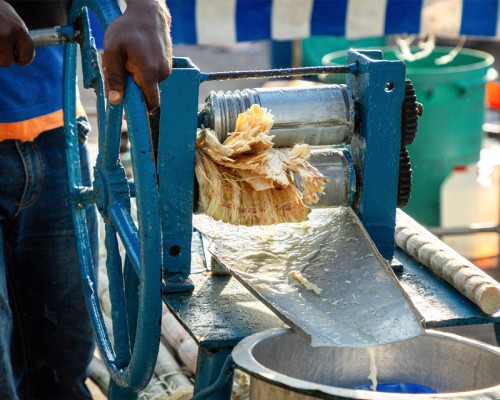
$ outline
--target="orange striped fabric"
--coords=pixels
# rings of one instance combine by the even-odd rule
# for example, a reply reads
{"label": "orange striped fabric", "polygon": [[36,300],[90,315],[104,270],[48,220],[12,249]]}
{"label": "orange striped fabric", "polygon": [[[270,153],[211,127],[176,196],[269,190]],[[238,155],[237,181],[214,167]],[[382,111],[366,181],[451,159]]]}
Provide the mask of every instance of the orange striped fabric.
{"label": "orange striped fabric", "polygon": [[[63,119],[63,110],[59,110],[54,112],[27,120],[15,122],[0,123],[0,141],[11,139],[23,141],[32,141],[43,132],[64,126]],[[81,102],[77,99],[76,110],[77,118],[80,117],[85,116],[85,111]]]}

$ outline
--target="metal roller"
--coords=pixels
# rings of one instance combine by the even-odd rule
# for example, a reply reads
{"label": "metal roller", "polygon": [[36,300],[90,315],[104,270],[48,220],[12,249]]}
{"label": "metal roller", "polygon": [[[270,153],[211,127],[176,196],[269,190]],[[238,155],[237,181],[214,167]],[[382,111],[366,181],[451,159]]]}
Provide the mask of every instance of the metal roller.
{"label": "metal roller", "polygon": [[[320,195],[319,201],[314,204],[307,205],[312,208],[319,208],[345,206],[351,205],[354,197],[356,182],[354,166],[348,151],[344,148],[320,147],[311,149],[311,155],[308,161],[329,179],[325,189],[324,194]],[[203,211],[198,201],[196,199],[194,213],[202,213]],[[301,179],[297,174],[293,176],[300,188]],[[197,198],[199,194],[197,190],[195,197]]]}
{"label": "metal roller", "polygon": [[226,135],[234,131],[238,114],[243,112],[253,104],[257,104],[270,110],[275,120],[271,133],[276,136],[273,140],[276,147],[290,147],[301,142],[316,146],[329,145],[337,145],[349,143],[352,135],[354,124],[353,118],[354,112],[350,93],[345,85],[324,85],[322,86],[306,87],[268,88],[246,89],[242,91],[224,92],[210,92],[206,100],[205,105],[199,116],[199,125],[213,129],[221,141],[225,140]]}
{"label": "metal roller", "polygon": [[[325,207],[347,206],[351,204],[354,196],[355,188],[355,172],[353,164],[349,154],[347,150],[338,148],[312,148],[309,162],[319,170],[322,174],[328,178],[328,182],[325,188],[324,194],[320,196],[318,203],[310,205],[312,208]],[[295,175],[295,178],[300,185],[301,178]]]}

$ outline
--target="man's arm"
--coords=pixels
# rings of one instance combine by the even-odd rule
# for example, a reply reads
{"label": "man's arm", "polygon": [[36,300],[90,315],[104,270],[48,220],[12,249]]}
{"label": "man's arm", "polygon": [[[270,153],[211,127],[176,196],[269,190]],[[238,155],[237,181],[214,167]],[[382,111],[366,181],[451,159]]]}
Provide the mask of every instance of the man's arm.
{"label": "man's arm", "polygon": [[126,76],[126,72],[131,73],[135,81],[144,92],[146,102],[149,110],[155,110],[159,105],[159,91],[158,84],[170,75],[172,66],[172,55],[170,33],[170,15],[164,0],[128,0],[126,9],[123,15],[112,22],[105,33],[103,59],[104,76],[110,102],[116,104],[122,101],[124,95]]}
{"label": "man's arm", "polygon": [[34,54],[34,47],[25,24],[10,4],[6,3],[4,0],[0,0],[0,67],[7,67],[15,63],[22,66],[27,65],[33,60]]}
{"label": "man's arm", "polygon": [[[135,81],[144,93],[148,109],[153,110],[159,106],[159,93],[158,84],[171,74],[171,62],[170,16],[164,0],[128,0],[128,5],[124,14],[111,23],[105,34],[103,61],[105,82],[110,101],[115,104],[121,102],[124,95],[126,76],[126,72],[131,73]],[[10,4],[3,0],[0,0],[0,67],[7,67],[15,63],[19,65],[28,65],[34,57],[34,47],[25,24]]]}

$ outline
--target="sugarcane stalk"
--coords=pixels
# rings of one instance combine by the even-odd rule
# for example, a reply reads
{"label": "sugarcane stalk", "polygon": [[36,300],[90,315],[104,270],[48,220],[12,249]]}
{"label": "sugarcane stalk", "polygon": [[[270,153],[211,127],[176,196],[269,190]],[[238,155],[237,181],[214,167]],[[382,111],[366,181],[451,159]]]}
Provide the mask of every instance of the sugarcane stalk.
{"label": "sugarcane stalk", "polygon": [[108,396],[108,390],[110,382],[110,375],[103,361],[94,356],[91,361],[87,369],[88,374],[90,379],[94,382],[105,396]]}
{"label": "sugarcane stalk", "polygon": [[177,353],[179,357],[192,373],[196,373],[196,367],[198,352],[198,347],[196,343],[180,323],[164,304],[163,306],[162,315],[161,331],[162,335]]}
{"label": "sugarcane stalk", "polygon": [[492,315],[500,310],[500,284],[491,277],[437,238],[403,212],[398,209],[396,221],[395,240],[397,245],[436,274],[448,282],[463,295],[480,307],[483,312]]}
{"label": "sugarcane stalk", "polygon": [[[192,383],[183,372],[182,368],[167,348],[161,342],[160,344],[159,351],[154,373],[156,377],[160,378],[167,383],[170,387],[177,388],[185,387],[185,388],[189,389],[193,387]],[[112,322],[110,317],[111,313],[111,305],[107,285],[102,285],[99,289],[99,296],[103,313],[103,318],[111,340],[113,340],[113,335]],[[182,357],[179,353],[179,357],[184,361],[183,358],[192,364],[192,357]],[[108,278],[100,277],[101,284]],[[183,354],[187,352],[183,349],[181,349]],[[162,322],[162,332],[164,330]],[[180,339],[181,345],[183,340]]]}

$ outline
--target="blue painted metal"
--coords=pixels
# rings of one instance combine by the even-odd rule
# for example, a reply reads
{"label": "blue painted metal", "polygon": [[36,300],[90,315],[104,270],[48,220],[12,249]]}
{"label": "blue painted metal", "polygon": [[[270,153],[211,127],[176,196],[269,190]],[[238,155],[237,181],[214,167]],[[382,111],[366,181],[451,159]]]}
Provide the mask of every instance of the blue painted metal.
{"label": "blue painted metal", "polygon": [[[94,171],[94,189],[82,188],[79,173],[78,141],[75,131],[76,44],[67,45],[64,88],[64,101],[69,184],[74,197],[73,213],[86,296],[99,347],[114,382],[112,391],[114,398],[137,398],[137,392],[147,385],[153,372],[159,346],[161,309],[161,283],[159,275],[161,269],[160,224],[155,164],[150,138],[146,107],[141,92],[132,79],[128,78],[124,104],[128,122],[132,161],[137,196],[138,222],[140,229],[136,228],[130,213],[129,184],[118,158],[123,107],[109,105],[105,108],[103,83],[99,68],[97,54],[88,25],[86,7],[91,8],[104,28],[121,13],[115,1],[75,0],[71,8],[69,20],[80,28],[84,79],[84,85],[95,89],[98,97],[97,106],[99,117],[99,154]],[[112,300],[115,345],[111,344],[104,322],[96,289],[96,281],[90,256],[85,217],[85,209],[88,201],[95,201],[99,211],[106,224],[106,245],[108,252],[107,267],[110,278],[110,292]],[[135,279],[123,279],[121,267],[122,261],[118,251],[117,233],[127,250],[127,271],[134,271]]]}
{"label": "blue painted metal", "polygon": [[186,59],[176,58],[174,62],[174,68],[170,77],[161,84],[161,106],[163,111],[160,117],[160,127],[161,134],[159,140],[158,159],[160,204],[162,219],[163,260],[163,277],[166,284],[164,289],[168,291],[191,291],[193,287],[189,280],[191,264],[192,217],[193,208],[195,151],[198,107],[198,94],[200,81],[199,70]]}
{"label": "blue painted metal", "polygon": [[223,400],[231,398],[234,369],[234,365],[232,361],[231,352],[234,347],[222,347],[215,349],[207,349],[203,347],[199,347],[198,352],[197,368],[196,373],[196,379],[194,387],[194,395],[193,399],[216,400]]}
{"label": "blue painted metal", "polygon": [[129,336],[128,337],[129,330],[127,325],[125,297],[123,295],[124,292],[122,266],[122,262],[116,237],[116,229],[111,223],[105,224],[105,245],[107,252],[106,264],[107,274],[110,282],[109,287],[110,300],[112,305],[111,315],[113,324],[115,359],[116,365],[122,368],[126,367],[130,361],[131,356]]}
{"label": "blue painted metal", "polygon": [[108,209],[111,222],[116,226],[121,228],[117,232],[127,252],[127,257],[139,277],[140,275],[141,264],[140,255],[140,251],[138,238],[139,236],[138,230],[130,215],[122,207],[115,205],[111,205]]}
{"label": "blue painted metal", "polygon": [[[220,400],[230,398],[231,394],[231,381],[233,378],[235,365],[230,353],[225,359],[222,366],[220,368],[220,372],[216,380],[209,386],[197,392],[195,388],[195,394],[191,400],[211,399],[216,400]],[[210,368],[218,367],[204,360],[199,358],[197,362],[203,366],[200,369],[211,371],[212,376],[214,371]],[[220,361],[220,358],[227,352],[222,352],[217,355],[217,361]],[[205,378],[209,379],[211,378],[207,377]]]}
{"label": "blue painted metal", "polygon": [[358,63],[359,71],[354,75],[347,75],[347,83],[352,91],[355,101],[355,109],[358,128],[350,144],[351,153],[357,172],[357,191],[354,207],[368,233],[382,255],[387,260],[391,260],[394,252],[394,240],[395,218],[397,204],[402,108],[405,86],[405,67],[403,61],[380,61],[383,54],[379,51],[351,51],[348,55],[348,63]]}
{"label": "blue painted metal", "polygon": [[[239,341],[248,336],[269,329],[284,326],[283,322],[274,315],[233,277],[229,276],[218,276],[204,273],[191,275],[195,288],[193,293],[170,292],[164,294],[164,300],[170,309],[191,334],[201,349],[198,364],[196,378],[196,398],[204,398],[208,391],[210,399],[225,400],[231,399],[230,387],[232,378],[224,357]],[[193,260],[203,259],[203,254],[200,235],[195,235],[193,243],[193,249],[199,249],[202,253]],[[202,265],[194,264],[194,268],[201,269]],[[228,381],[224,381],[227,375]]]}
{"label": "blue painted metal", "polygon": [[230,276],[217,276],[209,274],[196,274],[191,277],[195,286],[194,293],[168,293],[164,295],[164,299],[171,311],[175,313],[181,322],[191,333],[193,337],[202,348],[214,350],[221,347],[232,347],[245,337],[261,331],[285,325],[277,316],[269,312],[268,308],[253,296],[237,279]]}

